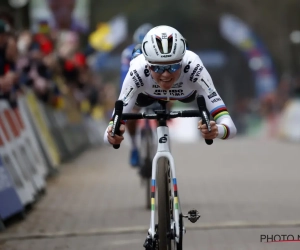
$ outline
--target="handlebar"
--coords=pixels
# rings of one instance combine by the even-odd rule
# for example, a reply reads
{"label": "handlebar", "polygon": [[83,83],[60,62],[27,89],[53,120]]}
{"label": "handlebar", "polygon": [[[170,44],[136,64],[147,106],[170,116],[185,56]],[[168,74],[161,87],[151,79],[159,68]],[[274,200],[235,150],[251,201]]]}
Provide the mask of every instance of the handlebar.
{"label": "handlebar", "polygon": [[123,113],[122,116],[122,120],[129,120],[148,119],[159,119],[162,115],[167,120],[180,117],[184,118],[191,117],[200,117],[200,112],[196,110],[192,110],[176,111],[172,111],[168,113],[162,114],[164,113],[160,113],[160,110],[157,110],[156,113]]}
{"label": "handlebar", "polygon": [[[118,134],[120,133],[119,128],[121,120],[133,120],[144,119],[167,120],[180,117],[182,118],[195,117],[201,117],[202,120],[206,125],[209,131],[211,131],[209,113],[206,107],[205,99],[201,94],[197,98],[197,102],[199,110],[190,110],[176,111],[166,112],[166,110],[155,110],[154,113],[122,113],[123,109],[123,103],[121,100],[117,100],[115,104],[115,113],[113,119],[113,130],[111,135]],[[211,145],[214,141],[211,139],[205,139],[206,145]],[[114,148],[117,149],[121,146],[119,145],[113,145]]]}

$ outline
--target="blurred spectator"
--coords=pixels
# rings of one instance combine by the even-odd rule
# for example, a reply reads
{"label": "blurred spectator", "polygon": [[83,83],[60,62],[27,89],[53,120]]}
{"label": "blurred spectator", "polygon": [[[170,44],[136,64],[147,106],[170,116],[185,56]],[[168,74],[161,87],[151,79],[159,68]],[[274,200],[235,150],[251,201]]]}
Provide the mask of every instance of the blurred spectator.
{"label": "blurred spectator", "polygon": [[11,105],[15,105],[16,98],[15,95],[14,87],[16,83],[17,79],[17,75],[15,71],[15,66],[17,58],[17,48],[15,40],[13,36],[9,34],[10,28],[9,24],[5,21],[0,19],[0,98],[5,99],[9,101]]}
{"label": "blurred spectator", "polygon": [[65,59],[72,57],[79,49],[79,37],[77,33],[76,32],[68,31],[63,31],[65,32],[60,32],[58,36],[57,34],[56,42],[57,42],[56,46],[59,57]]}
{"label": "blurred spectator", "polygon": [[76,4],[76,0],[46,0],[49,8],[53,17],[53,23],[51,24],[52,28],[60,30],[69,30],[81,33],[83,33],[87,31],[87,27],[83,27],[85,26],[77,20],[75,18],[73,14],[74,14],[74,9]]}
{"label": "blurred spectator", "polygon": [[14,27],[14,22],[15,24],[13,16],[10,10],[6,8],[3,8],[1,5],[0,15],[0,19],[9,25],[10,29],[13,29]]}
{"label": "blurred spectator", "polygon": [[[42,21],[39,23],[38,32],[33,34],[30,30],[23,30],[14,36],[10,24],[14,22],[5,16],[5,20],[0,20],[0,98],[8,100],[11,105],[16,105],[17,94],[26,93],[26,89],[31,89],[35,93],[39,100],[53,107],[77,110],[89,115],[93,112],[93,107],[99,107],[101,98],[99,92],[101,92],[99,82],[95,82],[85,54],[81,51],[79,38],[79,34],[73,31],[67,30],[61,31],[55,30],[51,30],[47,22]],[[54,9],[62,4],[55,0],[46,0]],[[61,0],[72,9],[75,1],[67,0],[68,1]],[[63,26],[67,23],[59,23]]]}
{"label": "blurred spectator", "polygon": [[58,94],[58,89],[53,79],[53,75],[51,69],[48,57],[53,51],[53,44],[50,38],[45,34],[41,34],[31,35],[28,31],[24,31],[19,35],[18,45],[20,53],[20,58],[18,63],[18,67],[20,71],[20,83],[28,87],[33,89],[35,93],[40,100],[49,104],[51,103],[53,96]]}
{"label": "blurred spectator", "polygon": [[19,54],[19,56],[26,56],[28,52],[29,47],[33,41],[33,38],[31,32],[27,30],[23,31],[19,34],[17,42],[17,46]]}

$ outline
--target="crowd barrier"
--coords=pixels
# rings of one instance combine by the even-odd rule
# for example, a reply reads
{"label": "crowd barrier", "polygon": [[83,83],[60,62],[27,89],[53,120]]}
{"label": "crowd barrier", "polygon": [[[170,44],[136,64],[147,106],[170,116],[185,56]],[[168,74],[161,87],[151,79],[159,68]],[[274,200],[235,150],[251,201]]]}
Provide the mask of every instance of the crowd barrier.
{"label": "crowd barrier", "polygon": [[57,174],[63,162],[74,158],[81,152],[92,145],[99,145],[102,141],[102,137],[106,122],[103,121],[102,117],[95,118],[89,115],[82,115],[66,97],[64,109],[55,109],[39,101],[33,92],[27,91],[24,95],[18,98],[18,107],[12,108],[6,100],[0,100],[0,230],[4,229],[5,221],[12,217],[22,215],[23,218],[26,214],[25,211],[35,203],[41,195],[45,193],[47,184],[47,178]]}

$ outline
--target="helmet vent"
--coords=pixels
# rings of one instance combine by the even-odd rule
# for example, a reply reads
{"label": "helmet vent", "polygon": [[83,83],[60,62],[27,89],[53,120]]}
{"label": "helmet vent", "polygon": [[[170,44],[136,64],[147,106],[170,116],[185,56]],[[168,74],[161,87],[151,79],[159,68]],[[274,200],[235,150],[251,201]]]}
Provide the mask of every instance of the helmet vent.
{"label": "helmet vent", "polygon": [[167,34],[163,34],[162,38],[161,38],[158,36],[156,36],[156,42],[158,46],[159,50],[161,54],[167,54],[171,53],[172,48],[173,44],[173,36],[171,35],[168,37],[164,36]]}
{"label": "helmet vent", "polygon": [[145,53],[147,57],[149,55],[146,53],[145,46],[148,41],[147,41],[143,43],[143,45],[144,55]]}
{"label": "helmet vent", "polygon": [[186,48],[186,41],[183,39],[181,39],[182,42],[184,46],[183,48],[183,52],[181,53],[184,53]]}

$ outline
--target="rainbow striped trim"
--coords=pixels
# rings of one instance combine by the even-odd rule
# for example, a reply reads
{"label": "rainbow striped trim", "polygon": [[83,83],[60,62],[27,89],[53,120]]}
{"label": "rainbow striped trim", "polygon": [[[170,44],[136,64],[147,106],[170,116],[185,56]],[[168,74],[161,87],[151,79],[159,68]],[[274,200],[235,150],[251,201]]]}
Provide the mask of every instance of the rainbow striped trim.
{"label": "rainbow striped trim", "polygon": [[230,134],[230,130],[229,129],[226,125],[222,124],[222,125],[224,129],[224,136],[220,139],[227,139],[228,138]]}
{"label": "rainbow striped trim", "polygon": [[[173,182],[174,196],[174,207],[177,211],[179,208],[178,195],[177,186],[177,182],[176,178],[173,178]],[[151,210],[154,211],[155,209],[155,196],[156,186],[156,182],[153,178],[152,180],[151,189]]]}
{"label": "rainbow striped trim", "polygon": [[222,116],[226,115],[230,115],[229,114],[225,105],[222,105],[217,107],[211,111],[211,115],[213,116],[214,120],[216,120]]}
{"label": "rainbow striped trim", "polygon": [[155,194],[156,184],[155,179],[152,179],[151,190],[151,210],[154,211],[155,209]]}
{"label": "rainbow striped trim", "polygon": [[177,182],[176,178],[173,178],[173,182],[174,196],[174,206],[177,211],[179,207],[178,202],[178,195],[177,186]]}

